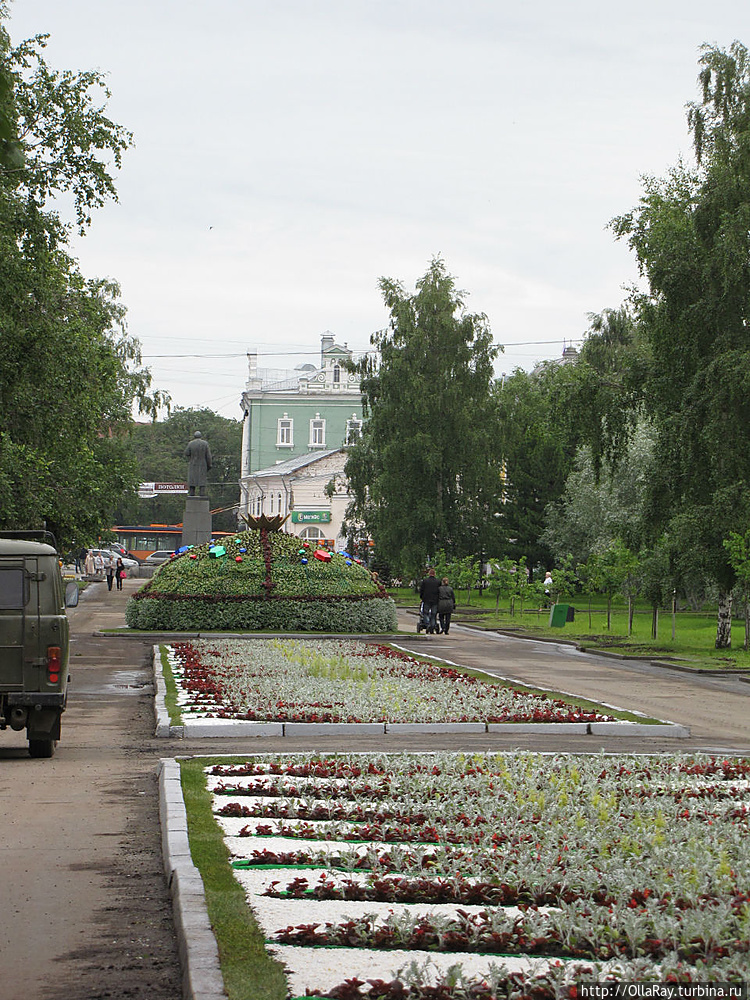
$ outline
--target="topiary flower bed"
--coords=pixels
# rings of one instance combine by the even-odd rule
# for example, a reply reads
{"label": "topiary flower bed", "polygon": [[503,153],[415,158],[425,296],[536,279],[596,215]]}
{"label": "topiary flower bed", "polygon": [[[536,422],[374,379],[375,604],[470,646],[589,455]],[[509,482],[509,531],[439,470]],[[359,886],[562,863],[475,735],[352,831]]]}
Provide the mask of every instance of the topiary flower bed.
{"label": "topiary flower bed", "polygon": [[130,628],[165,631],[225,630],[230,631],[326,631],[352,633],[384,633],[397,630],[396,608],[383,587],[374,581],[367,569],[343,553],[329,553],[291,536],[261,528],[246,530],[217,544],[209,543],[187,550],[159,568],[152,579],[131,598],[126,609],[126,622]]}

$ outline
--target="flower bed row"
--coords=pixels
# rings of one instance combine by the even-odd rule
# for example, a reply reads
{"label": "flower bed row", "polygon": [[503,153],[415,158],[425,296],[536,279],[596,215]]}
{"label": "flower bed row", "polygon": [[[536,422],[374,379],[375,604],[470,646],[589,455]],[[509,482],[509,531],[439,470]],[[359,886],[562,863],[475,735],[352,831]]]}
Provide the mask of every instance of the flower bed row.
{"label": "flower bed row", "polygon": [[649,757],[439,753],[425,754],[258,757],[208,768],[208,783],[235,869],[273,953],[288,965],[291,994],[374,1000],[575,996],[575,983],[586,980],[743,982],[750,977],[750,842],[748,835],[750,761],[674,756]]}
{"label": "flower bed row", "polygon": [[259,721],[350,723],[374,722],[485,723],[514,722],[548,723],[609,721],[613,716],[581,708],[550,696],[520,691],[506,685],[478,679],[455,669],[426,662],[382,644],[348,640],[321,640],[313,647],[309,642],[288,639],[198,640],[171,644],[168,659],[177,685],[183,718],[214,718]]}

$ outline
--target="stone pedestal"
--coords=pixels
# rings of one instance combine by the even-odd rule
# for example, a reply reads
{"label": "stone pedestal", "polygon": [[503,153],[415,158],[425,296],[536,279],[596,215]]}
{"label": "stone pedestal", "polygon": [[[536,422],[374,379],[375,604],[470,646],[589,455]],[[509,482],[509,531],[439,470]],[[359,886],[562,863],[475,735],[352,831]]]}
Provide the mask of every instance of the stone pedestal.
{"label": "stone pedestal", "polygon": [[198,545],[210,541],[212,534],[212,520],[211,516],[209,498],[205,496],[187,496],[185,504],[181,545]]}

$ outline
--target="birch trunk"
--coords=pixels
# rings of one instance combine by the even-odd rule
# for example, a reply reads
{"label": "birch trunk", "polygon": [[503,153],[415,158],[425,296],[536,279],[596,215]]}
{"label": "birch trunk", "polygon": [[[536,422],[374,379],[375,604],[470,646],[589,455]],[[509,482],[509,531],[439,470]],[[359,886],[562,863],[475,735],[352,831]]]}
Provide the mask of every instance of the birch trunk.
{"label": "birch trunk", "polygon": [[731,646],[731,619],[732,597],[731,592],[720,592],[718,606],[717,631],[715,645],[715,649],[729,649]]}

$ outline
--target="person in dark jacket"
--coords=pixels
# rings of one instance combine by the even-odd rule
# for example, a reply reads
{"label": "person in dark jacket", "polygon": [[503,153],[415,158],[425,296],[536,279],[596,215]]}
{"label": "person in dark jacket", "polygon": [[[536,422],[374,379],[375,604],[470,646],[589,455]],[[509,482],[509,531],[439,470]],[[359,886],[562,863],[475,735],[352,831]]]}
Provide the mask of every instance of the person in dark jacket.
{"label": "person in dark jacket", "polygon": [[439,626],[438,631],[448,635],[449,632],[451,617],[456,605],[454,589],[450,586],[448,577],[443,577],[439,587],[438,596],[438,608]]}
{"label": "person in dark jacket", "polygon": [[426,630],[428,634],[432,634],[436,632],[437,628],[437,619],[439,592],[440,585],[435,573],[435,569],[430,567],[427,575],[421,582],[419,594],[423,605],[423,615],[427,625]]}

